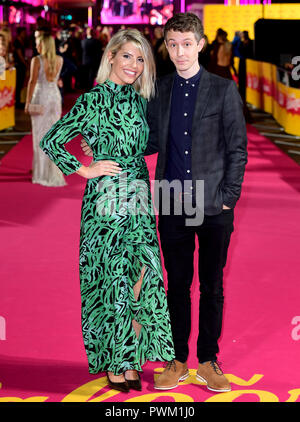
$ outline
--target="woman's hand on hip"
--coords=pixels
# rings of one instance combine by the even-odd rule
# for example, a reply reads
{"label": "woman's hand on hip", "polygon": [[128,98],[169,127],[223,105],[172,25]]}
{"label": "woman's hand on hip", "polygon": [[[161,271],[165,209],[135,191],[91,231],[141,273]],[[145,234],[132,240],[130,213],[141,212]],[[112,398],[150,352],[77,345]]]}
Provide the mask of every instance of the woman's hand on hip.
{"label": "woman's hand on hip", "polygon": [[116,162],[108,160],[103,160],[95,162],[94,162],[88,167],[83,166],[79,169],[77,171],[78,174],[88,179],[90,179],[102,176],[114,176],[121,173],[121,169],[119,164]]}

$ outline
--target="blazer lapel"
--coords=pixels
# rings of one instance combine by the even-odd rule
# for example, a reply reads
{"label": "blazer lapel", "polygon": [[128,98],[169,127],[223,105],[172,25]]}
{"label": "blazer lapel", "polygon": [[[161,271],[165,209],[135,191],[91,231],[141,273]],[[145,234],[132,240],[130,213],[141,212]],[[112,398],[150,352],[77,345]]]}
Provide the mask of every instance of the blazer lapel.
{"label": "blazer lapel", "polygon": [[172,91],[175,76],[175,72],[166,80],[164,82],[161,86],[160,91],[160,95],[159,95],[161,102],[160,111],[161,111],[160,115],[161,127],[161,142],[162,150],[165,152],[168,138],[170,114],[171,105]]}
{"label": "blazer lapel", "polygon": [[200,120],[207,105],[208,101],[210,97],[210,92],[211,84],[209,74],[203,67],[202,70],[202,74],[199,83],[197,95],[194,112],[193,118],[192,129],[192,140],[197,132],[197,128],[199,127]]}

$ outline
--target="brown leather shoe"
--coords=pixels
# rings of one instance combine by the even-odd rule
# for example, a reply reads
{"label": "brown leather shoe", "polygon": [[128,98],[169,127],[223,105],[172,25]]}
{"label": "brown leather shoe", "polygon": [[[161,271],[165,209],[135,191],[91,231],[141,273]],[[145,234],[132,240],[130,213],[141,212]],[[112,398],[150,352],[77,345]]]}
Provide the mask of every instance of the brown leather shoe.
{"label": "brown leather shoe", "polygon": [[199,363],[198,370],[197,369],[196,380],[207,383],[207,388],[212,391],[217,392],[226,392],[231,391],[231,387],[229,382],[218,365],[217,361],[209,361],[202,364]]}
{"label": "brown leather shoe", "polygon": [[174,361],[168,362],[164,370],[158,377],[155,381],[154,387],[155,389],[166,390],[175,388],[178,386],[178,382],[184,380],[189,377],[189,371],[186,363],[182,363],[176,360],[172,360]]}

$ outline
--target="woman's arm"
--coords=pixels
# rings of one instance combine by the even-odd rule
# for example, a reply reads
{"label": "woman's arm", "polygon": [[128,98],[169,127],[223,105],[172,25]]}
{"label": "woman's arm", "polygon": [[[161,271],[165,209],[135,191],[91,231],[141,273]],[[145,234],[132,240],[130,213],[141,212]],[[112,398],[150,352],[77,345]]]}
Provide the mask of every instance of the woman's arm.
{"label": "woman's arm", "polygon": [[33,57],[31,61],[30,72],[30,76],[28,84],[27,91],[25,107],[25,113],[28,113],[28,107],[31,101],[34,89],[38,78],[39,68],[40,65],[37,57]]}
{"label": "woman's arm", "polygon": [[92,164],[88,167],[85,166],[64,148],[64,145],[70,141],[79,134],[83,132],[85,124],[89,119],[87,94],[84,94],[79,97],[71,110],[64,117],[54,124],[42,139],[40,143],[40,147],[59,168],[66,176],[75,172],[81,176],[88,179],[104,175],[108,175],[112,176],[120,173],[120,169],[119,164],[108,160],[102,160]]}
{"label": "woman's arm", "polygon": [[51,127],[51,128],[42,139],[40,143],[40,147],[59,168],[66,175],[72,174],[79,169],[82,165],[76,158],[65,149],[64,145],[70,141],[83,131],[84,124],[87,120],[88,112],[88,102],[86,94],[82,94],[77,100],[73,108]]}

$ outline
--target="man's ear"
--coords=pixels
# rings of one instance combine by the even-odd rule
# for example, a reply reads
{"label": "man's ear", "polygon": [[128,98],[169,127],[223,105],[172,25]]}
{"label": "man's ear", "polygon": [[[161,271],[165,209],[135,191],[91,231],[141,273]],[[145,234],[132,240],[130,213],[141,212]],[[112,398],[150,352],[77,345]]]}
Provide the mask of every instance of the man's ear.
{"label": "man's ear", "polygon": [[203,48],[205,46],[205,42],[206,42],[205,38],[202,38],[199,42],[199,46],[198,44],[199,50],[198,49],[199,53]]}

